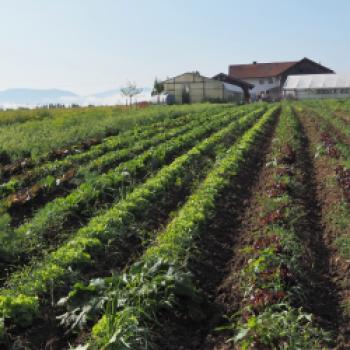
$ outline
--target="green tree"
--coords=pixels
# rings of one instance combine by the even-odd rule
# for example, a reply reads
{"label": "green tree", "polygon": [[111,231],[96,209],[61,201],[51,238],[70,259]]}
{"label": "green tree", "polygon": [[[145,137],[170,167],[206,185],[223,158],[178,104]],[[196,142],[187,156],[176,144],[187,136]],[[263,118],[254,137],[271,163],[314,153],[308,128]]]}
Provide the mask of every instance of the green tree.
{"label": "green tree", "polygon": [[152,96],[157,95],[158,95],[164,91],[164,84],[156,78],[155,77],[154,86],[152,92]]}

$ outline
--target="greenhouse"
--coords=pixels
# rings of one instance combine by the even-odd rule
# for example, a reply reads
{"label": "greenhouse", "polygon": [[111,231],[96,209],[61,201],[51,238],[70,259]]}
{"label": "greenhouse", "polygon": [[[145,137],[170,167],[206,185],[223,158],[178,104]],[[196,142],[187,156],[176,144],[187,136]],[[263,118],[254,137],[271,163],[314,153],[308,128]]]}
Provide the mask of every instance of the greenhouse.
{"label": "greenhouse", "polygon": [[283,87],[283,95],[285,98],[306,99],[317,99],[334,98],[341,99],[350,97],[350,75],[328,74],[314,74],[310,75],[289,75]]}

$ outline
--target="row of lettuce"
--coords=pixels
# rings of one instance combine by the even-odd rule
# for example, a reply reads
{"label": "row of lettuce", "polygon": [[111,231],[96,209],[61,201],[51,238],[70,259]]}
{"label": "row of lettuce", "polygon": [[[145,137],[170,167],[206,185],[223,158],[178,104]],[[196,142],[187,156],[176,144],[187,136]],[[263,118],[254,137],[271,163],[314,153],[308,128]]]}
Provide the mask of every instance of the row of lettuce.
{"label": "row of lettuce", "polygon": [[[236,118],[242,113],[239,112],[219,117],[203,126],[195,128],[189,135],[186,141],[195,145],[191,150],[175,159],[171,164],[164,166],[154,175],[128,193],[125,198],[118,201],[107,211],[91,219],[89,223],[70,236],[68,240],[38,263],[33,264],[12,275],[6,282],[6,287],[1,290],[0,297],[0,311],[6,319],[22,326],[29,326],[40,311],[40,304],[39,299],[55,292],[57,286],[58,291],[62,284],[73,285],[76,280],[82,277],[86,269],[93,268],[96,257],[106,254],[106,248],[111,240],[121,242],[128,239],[127,234],[128,227],[132,226],[136,216],[147,215],[149,207],[156,204],[167,191],[188,176],[188,171],[192,164],[210,152],[220,144],[229,141],[231,142],[255,123],[263,113],[263,109],[258,109],[241,118]],[[167,151],[171,151],[171,146],[184,149],[185,142],[180,143],[169,143],[167,148],[163,148],[163,160]],[[271,120],[276,111],[267,114],[262,120]],[[217,131],[209,137],[198,143],[200,137],[209,136],[213,131]],[[226,147],[219,147],[220,153],[225,153]],[[118,249],[114,244],[113,249]]]}

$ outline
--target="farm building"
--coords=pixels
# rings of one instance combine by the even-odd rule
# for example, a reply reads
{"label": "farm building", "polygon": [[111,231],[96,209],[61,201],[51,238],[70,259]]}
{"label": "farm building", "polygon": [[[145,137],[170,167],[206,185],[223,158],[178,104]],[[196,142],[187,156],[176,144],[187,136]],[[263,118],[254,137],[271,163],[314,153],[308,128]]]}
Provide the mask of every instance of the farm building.
{"label": "farm building", "polygon": [[346,76],[337,74],[313,74],[311,75],[294,75],[288,76],[283,88],[283,95],[287,98],[289,97],[299,99],[312,99],[335,98],[350,98],[350,76]]}
{"label": "farm building", "polygon": [[253,85],[236,78],[231,78],[223,73],[219,74],[212,78],[204,77],[198,72],[193,72],[189,73],[186,73],[167,80],[163,82],[164,86],[164,93],[170,96],[173,96],[174,103],[193,103],[209,101],[216,102],[240,102],[249,99],[249,90],[253,88]]}
{"label": "farm building", "polygon": [[315,62],[307,58],[304,58],[299,61],[267,63],[260,63],[254,62],[250,64],[229,65],[229,77],[236,78],[246,81],[254,85],[252,92],[252,100],[256,99],[260,97],[269,97],[272,99],[280,99],[282,92],[282,88],[286,80],[289,75],[314,74],[333,74],[334,71]]}

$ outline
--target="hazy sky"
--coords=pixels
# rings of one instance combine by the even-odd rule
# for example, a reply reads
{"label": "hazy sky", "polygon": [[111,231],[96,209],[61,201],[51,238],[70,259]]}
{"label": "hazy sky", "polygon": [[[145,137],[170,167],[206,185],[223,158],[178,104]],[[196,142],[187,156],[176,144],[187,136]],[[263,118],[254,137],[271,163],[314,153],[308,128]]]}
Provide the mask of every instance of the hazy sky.
{"label": "hazy sky", "polygon": [[84,94],[120,87],[128,80],[134,81],[143,86],[151,86],[155,76],[162,78],[198,69],[203,75],[211,76],[219,72],[227,72],[228,64],[288,60],[296,60],[306,56],[342,73],[350,73],[350,0],[239,0],[85,0],[0,0],[0,90],[15,87],[48,88],[61,88]]}

